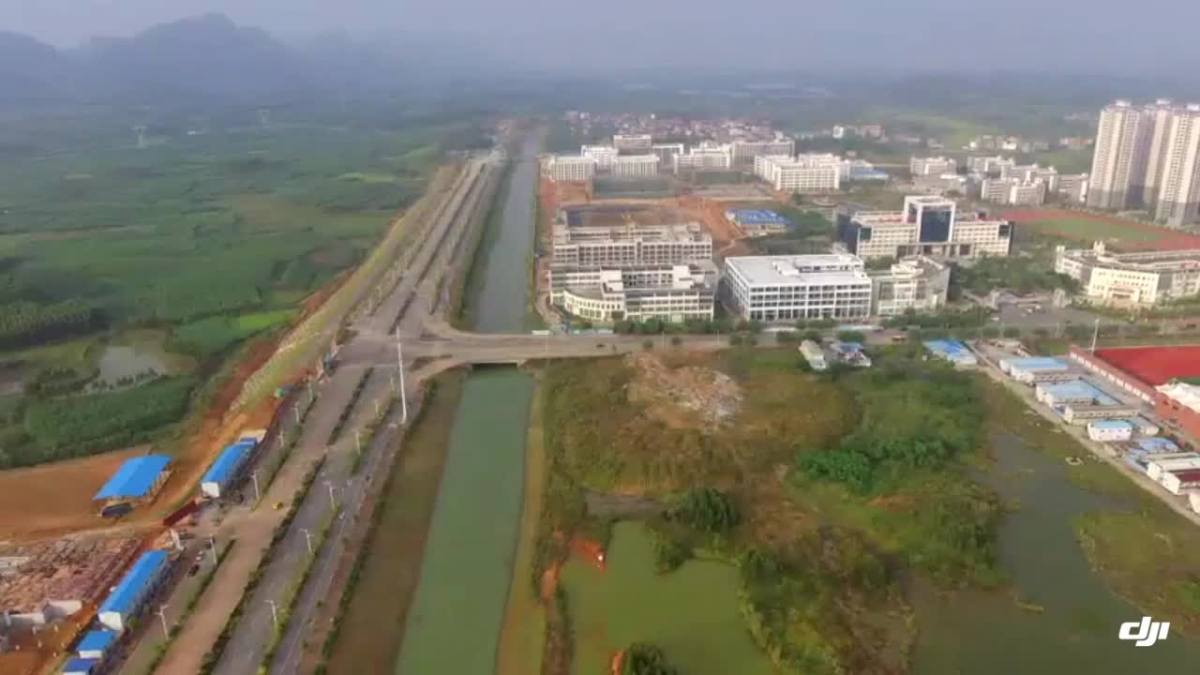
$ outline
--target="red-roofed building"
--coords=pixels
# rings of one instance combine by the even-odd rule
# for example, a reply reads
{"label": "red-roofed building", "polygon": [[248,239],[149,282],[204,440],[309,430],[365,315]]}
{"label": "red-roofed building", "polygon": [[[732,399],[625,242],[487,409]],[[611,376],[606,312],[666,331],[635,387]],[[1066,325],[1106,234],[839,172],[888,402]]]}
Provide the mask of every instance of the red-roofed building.
{"label": "red-roofed building", "polygon": [[1183,494],[1188,491],[1195,490],[1200,490],[1200,469],[1189,469],[1165,473],[1162,477],[1161,482],[1166,489],[1176,495]]}
{"label": "red-roofed building", "polygon": [[1184,430],[1195,437],[1200,438],[1200,405],[1196,404],[1195,395],[1187,392],[1195,388],[1172,382],[1176,380],[1200,378],[1200,345],[1101,349],[1093,353],[1074,345],[1070,349],[1070,358],[1091,371],[1099,378],[1134,395],[1153,406],[1158,416]]}

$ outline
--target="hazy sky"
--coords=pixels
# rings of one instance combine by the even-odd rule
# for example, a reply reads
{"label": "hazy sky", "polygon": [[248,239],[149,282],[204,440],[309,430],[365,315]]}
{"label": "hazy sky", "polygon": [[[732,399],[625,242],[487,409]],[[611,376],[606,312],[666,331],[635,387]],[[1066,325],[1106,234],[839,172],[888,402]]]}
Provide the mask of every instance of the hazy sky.
{"label": "hazy sky", "polygon": [[963,70],[1117,71],[1123,74],[1170,74],[1174,70],[1200,70],[1200,44],[1196,39],[1200,3],[1193,0],[1137,0],[1135,13],[1126,0],[852,0],[848,2],[800,0],[463,0],[0,0],[0,28],[27,33],[58,46],[72,46],[93,35],[126,36],[152,24],[210,11],[223,12],[239,23],[266,28],[279,36],[294,38],[324,31],[342,31],[361,37],[408,34],[426,37],[445,34],[522,65],[562,66],[573,69],[621,66],[710,66],[722,64],[800,70],[828,65]]}

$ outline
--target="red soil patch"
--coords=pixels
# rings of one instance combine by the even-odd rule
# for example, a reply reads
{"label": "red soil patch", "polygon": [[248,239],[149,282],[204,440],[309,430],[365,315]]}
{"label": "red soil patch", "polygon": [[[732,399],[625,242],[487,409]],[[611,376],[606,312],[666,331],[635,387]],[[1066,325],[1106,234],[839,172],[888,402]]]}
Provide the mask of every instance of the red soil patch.
{"label": "red soil patch", "polygon": [[1200,248],[1200,236],[1165,228],[1149,225],[1112,215],[1097,214],[1066,209],[1020,209],[999,213],[1000,218],[1020,223],[1034,223],[1040,221],[1069,220],[1083,220],[1116,225],[1145,233],[1157,237],[1152,241],[1124,242],[1121,247],[1133,250],[1179,250]]}
{"label": "red soil patch", "polygon": [[573,555],[594,566],[601,571],[604,571],[606,564],[606,553],[603,547],[599,542],[585,537],[576,536],[571,539],[571,551]]}
{"label": "red soil patch", "polygon": [[1153,386],[1161,385],[1174,378],[1191,378],[1200,377],[1200,345],[1182,345],[1180,346],[1158,346],[1100,349],[1095,352],[1095,356]]}

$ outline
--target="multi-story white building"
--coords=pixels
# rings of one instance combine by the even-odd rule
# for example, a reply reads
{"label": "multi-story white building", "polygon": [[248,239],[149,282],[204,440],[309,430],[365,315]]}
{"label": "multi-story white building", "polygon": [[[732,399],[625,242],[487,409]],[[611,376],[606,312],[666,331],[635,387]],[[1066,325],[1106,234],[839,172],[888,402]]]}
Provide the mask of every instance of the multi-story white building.
{"label": "multi-story white building", "polygon": [[795,153],[795,143],[793,139],[782,137],[778,139],[753,141],[749,140],[736,140],[730,144],[731,149],[732,161],[735,166],[745,166],[751,164],[757,157],[766,155],[789,156]]}
{"label": "multi-story white building", "polygon": [[972,156],[967,159],[967,168],[970,173],[979,174],[985,176],[1000,176],[1005,169],[1016,165],[1015,160],[998,155],[996,156]]}
{"label": "multi-story white building", "polygon": [[559,226],[554,229],[552,253],[554,263],[575,266],[623,267],[641,264],[669,265],[711,260],[713,253],[712,239],[697,222],[673,225]]}
{"label": "multi-story white building", "polygon": [[583,145],[580,152],[581,156],[593,159],[596,163],[596,167],[598,171],[609,171],[619,154],[618,150],[614,147],[609,146]]}
{"label": "multi-story white building", "polygon": [[1060,175],[1058,185],[1057,193],[1063,197],[1065,201],[1078,204],[1086,202],[1089,186],[1089,175],[1085,173],[1079,174]]}
{"label": "multi-story white building", "polygon": [[596,161],[589,157],[565,155],[553,155],[544,162],[544,173],[555,181],[586,181],[591,179],[594,175],[596,167]]}
{"label": "multi-story white building", "polygon": [[1117,209],[1126,208],[1131,202],[1130,197],[1137,182],[1134,159],[1140,140],[1144,138],[1144,132],[1140,129],[1141,111],[1128,100],[1119,100],[1101,110],[1094,148],[1090,185],[1087,204],[1094,208]]}
{"label": "multi-story white building", "polygon": [[772,185],[776,190],[790,192],[817,192],[838,190],[840,186],[842,167],[842,158],[829,154],[819,155],[813,154],[793,158],[789,156],[765,155],[754,158],[754,170],[755,174]]}
{"label": "multi-story white building", "polygon": [[615,134],[612,138],[612,143],[614,148],[623,153],[643,154],[650,151],[653,143],[652,135],[648,134]]}
{"label": "multi-story white building", "polygon": [[727,170],[732,167],[732,153],[729,145],[718,145],[706,143],[699,144],[701,145],[690,148],[687,153],[679,154],[674,157],[674,169],[676,173],[691,171],[712,171]]}
{"label": "multi-story white building", "polygon": [[1173,119],[1176,113],[1176,107],[1169,99],[1159,99],[1155,103],[1144,106],[1139,112],[1137,135],[1134,145],[1133,166],[1130,179],[1131,185],[1129,200],[1133,205],[1152,208],[1158,203],[1170,141],[1170,132]]}
{"label": "multi-story white building", "polygon": [[1166,136],[1155,215],[1157,221],[1172,227],[1181,227],[1195,222],[1200,214],[1200,104],[1190,104],[1185,109],[1177,111],[1172,117],[1170,126]]}
{"label": "multi-story white building", "polygon": [[659,157],[655,154],[644,154],[640,155],[622,155],[615,158],[611,170],[614,176],[631,178],[644,177],[652,177],[657,175],[659,166]]}
{"label": "multi-story white building", "polygon": [[710,260],[691,264],[663,265],[636,265],[624,267],[584,267],[553,265],[550,269],[550,296],[552,302],[570,314],[593,321],[602,321],[658,319],[671,322],[680,322],[691,319],[712,320],[718,271]]}
{"label": "multi-story white building", "polygon": [[948,173],[952,174],[957,172],[957,162],[954,158],[940,157],[910,157],[910,171],[913,177],[922,176],[934,176]]}
{"label": "multi-story white building", "polygon": [[918,256],[901,260],[886,270],[872,270],[866,271],[872,282],[872,315],[884,317],[901,315],[908,311],[921,312],[937,312],[946,305],[951,270],[946,264],[927,257]]}
{"label": "multi-story white building", "polygon": [[981,186],[981,200],[1004,205],[1018,205],[1023,206],[1044,204],[1047,191],[1047,183],[1040,179],[1026,180],[1015,177],[1009,178],[989,178],[982,181]]}
{"label": "multi-story white building", "polygon": [[870,315],[872,281],[864,270],[863,260],[855,256],[844,254],[730,257],[725,259],[725,292],[732,311],[743,319],[768,322],[815,319],[859,320]]}
{"label": "multi-story white building", "polygon": [[923,255],[943,259],[974,258],[988,256],[1007,256],[1010,250],[1013,224],[1008,221],[991,219],[972,213],[964,217],[957,213],[954,200],[932,196],[907,196],[901,212],[862,212],[840,215],[838,219],[838,240],[846,251],[864,258],[901,258],[916,255]]}
{"label": "multi-story white building", "polygon": [[1080,281],[1082,295],[1092,302],[1105,305],[1128,306],[1147,305],[1200,295],[1200,250],[1161,251],[1117,254],[1107,252],[1103,242],[1098,242],[1090,249],[1068,249],[1059,245],[1056,250],[1055,271]]}
{"label": "multi-story white building", "polygon": [[665,143],[651,145],[651,152],[659,158],[659,166],[664,169],[669,168],[673,168],[675,164],[675,157],[684,153],[685,149],[683,143]]}
{"label": "multi-story white building", "polygon": [[1040,181],[1046,183],[1046,191],[1055,192],[1058,188],[1059,175],[1055,167],[1040,167],[1037,163],[1030,165],[1013,165],[1003,168],[1000,175],[1001,179],[1014,179],[1023,183],[1029,183]]}

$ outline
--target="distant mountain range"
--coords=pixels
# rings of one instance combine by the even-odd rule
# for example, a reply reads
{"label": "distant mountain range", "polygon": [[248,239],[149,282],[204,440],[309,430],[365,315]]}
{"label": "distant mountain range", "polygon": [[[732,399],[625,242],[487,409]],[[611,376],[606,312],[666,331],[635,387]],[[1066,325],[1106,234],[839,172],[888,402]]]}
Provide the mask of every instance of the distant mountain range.
{"label": "distant mountain range", "polygon": [[261,29],[237,26],[225,15],[209,14],[154,26],[130,38],[97,38],[78,49],[60,50],[21,34],[0,31],[0,102],[75,100],[99,102],[177,101],[244,102],[266,101],[313,91],[373,88],[401,88],[404,78],[428,78],[432,72],[466,74],[479,62],[452,45],[429,51],[430,43],[396,40],[401,46],[357,42],[340,35],[321,36],[298,44],[285,44]]}

